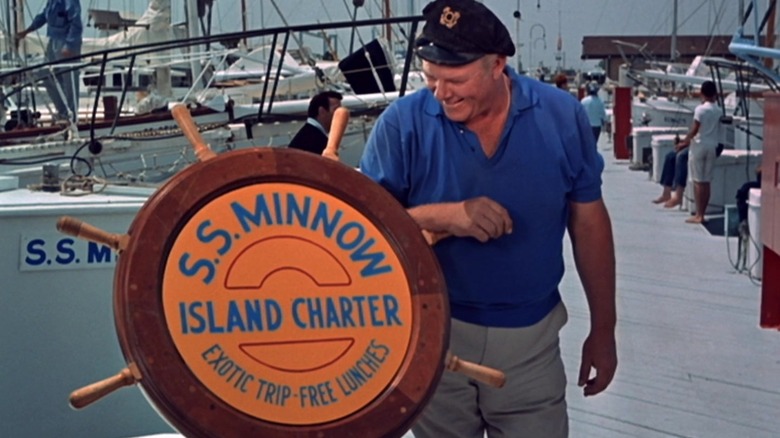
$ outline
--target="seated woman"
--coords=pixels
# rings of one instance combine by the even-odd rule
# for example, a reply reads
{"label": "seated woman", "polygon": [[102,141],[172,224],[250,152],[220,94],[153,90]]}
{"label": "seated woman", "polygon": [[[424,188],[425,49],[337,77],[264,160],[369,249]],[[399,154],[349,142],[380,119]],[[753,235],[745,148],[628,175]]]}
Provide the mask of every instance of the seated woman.
{"label": "seated woman", "polygon": [[673,208],[680,205],[687,180],[689,147],[675,143],[675,150],[668,153],[665,157],[664,163],[660,179],[660,183],[663,187],[662,194],[651,202],[658,204],[663,203],[665,208]]}

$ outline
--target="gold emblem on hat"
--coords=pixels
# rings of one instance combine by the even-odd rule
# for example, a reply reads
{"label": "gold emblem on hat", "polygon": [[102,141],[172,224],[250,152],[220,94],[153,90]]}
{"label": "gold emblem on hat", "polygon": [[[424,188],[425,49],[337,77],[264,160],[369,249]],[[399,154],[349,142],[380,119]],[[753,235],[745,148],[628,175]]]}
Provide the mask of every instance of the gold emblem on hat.
{"label": "gold emblem on hat", "polygon": [[440,23],[450,29],[452,29],[457,23],[460,17],[460,13],[453,10],[448,6],[443,9],[440,19]]}

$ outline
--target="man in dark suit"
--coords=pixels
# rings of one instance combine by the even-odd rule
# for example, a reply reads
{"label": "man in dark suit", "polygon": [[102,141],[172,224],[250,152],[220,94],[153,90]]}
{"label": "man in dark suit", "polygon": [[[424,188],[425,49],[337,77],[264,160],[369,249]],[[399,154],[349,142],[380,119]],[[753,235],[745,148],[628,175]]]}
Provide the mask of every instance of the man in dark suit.
{"label": "man in dark suit", "polygon": [[287,147],[308,151],[317,154],[321,154],[326,146],[329,132],[335,110],[340,107],[343,97],[340,93],[333,91],[324,91],[314,96],[310,101],[308,109],[308,118],[306,122],[295,135]]}

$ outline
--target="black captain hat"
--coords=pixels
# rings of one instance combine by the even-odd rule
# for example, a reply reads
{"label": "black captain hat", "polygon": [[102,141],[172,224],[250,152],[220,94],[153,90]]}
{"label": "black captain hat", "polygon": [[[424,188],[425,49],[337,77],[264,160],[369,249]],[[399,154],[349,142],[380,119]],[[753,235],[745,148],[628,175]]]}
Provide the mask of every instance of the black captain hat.
{"label": "black captain hat", "polygon": [[507,29],[494,13],[481,3],[474,0],[437,0],[428,4],[423,10],[425,22],[422,32],[415,42],[415,53],[421,58],[432,63],[455,66],[467,64],[487,54],[511,56],[515,55],[515,47]]}

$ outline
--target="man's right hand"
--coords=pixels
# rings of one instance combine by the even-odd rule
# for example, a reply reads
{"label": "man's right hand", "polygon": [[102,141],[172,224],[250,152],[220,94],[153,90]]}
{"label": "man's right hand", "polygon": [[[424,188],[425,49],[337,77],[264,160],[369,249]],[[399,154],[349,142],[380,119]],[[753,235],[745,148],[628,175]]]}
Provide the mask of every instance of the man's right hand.
{"label": "man's right hand", "polygon": [[497,238],[505,234],[511,234],[513,224],[508,212],[505,208],[493,200],[483,196],[484,197],[473,198],[456,204],[451,219],[452,223],[450,230],[454,235],[463,237],[468,236],[473,237],[481,242],[485,242],[492,238]]}
{"label": "man's right hand", "polygon": [[420,205],[407,210],[421,229],[428,243],[432,245],[448,236],[472,237],[482,242],[486,242],[492,238],[496,238],[512,232],[512,221],[507,210],[492,199],[483,196],[462,201],[437,203]]}

